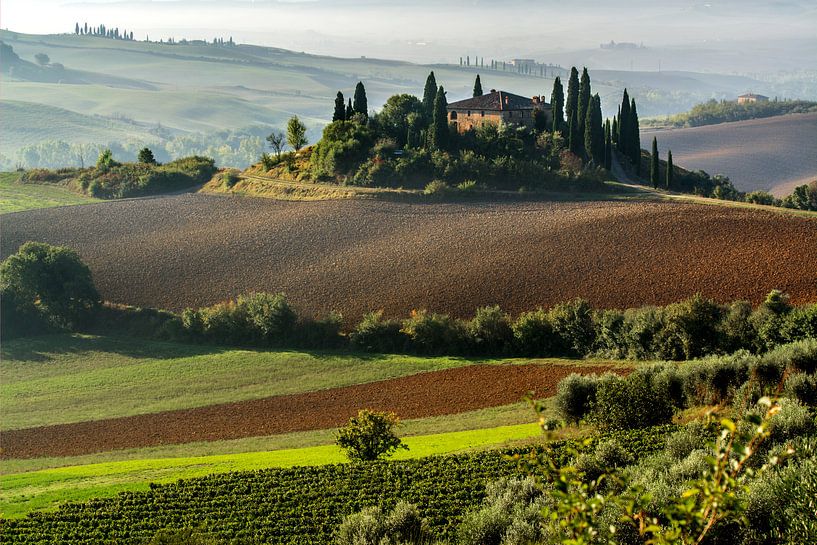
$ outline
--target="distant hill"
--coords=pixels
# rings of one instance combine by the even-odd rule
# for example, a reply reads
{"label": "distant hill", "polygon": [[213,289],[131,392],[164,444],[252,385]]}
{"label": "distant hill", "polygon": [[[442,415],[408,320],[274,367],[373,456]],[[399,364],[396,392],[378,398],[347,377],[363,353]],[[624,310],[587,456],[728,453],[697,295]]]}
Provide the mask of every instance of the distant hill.
{"label": "distant hill", "polygon": [[[281,127],[290,116],[297,113],[309,127],[309,140],[315,142],[331,115],[334,96],[339,89],[350,95],[357,81],[365,81],[370,107],[376,109],[395,93],[421,93],[427,73],[433,69],[452,101],[470,96],[477,71],[481,74],[484,88],[506,89],[522,95],[550,95],[553,79],[458,65],[424,65],[368,58],[335,58],[251,45],[174,45],[71,35],[29,35],[0,30],[0,40],[13,49],[18,66],[4,76],[2,100],[46,105],[79,115],[118,119],[127,122],[98,132],[97,122],[90,125],[99,145],[119,140],[130,142],[128,150],[157,141],[144,133],[144,128],[159,127],[168,132],[162,136],[189,135],[201,142],[196,150],[184,145],[184,155],[225,146],[224,137],[215,132],[258,127]],[[622,87],[629,86],[643,115],[676,113],[712,97],[727,98],[750,87],[761,90],[762,84],[746,78],[689,73],[590,71],[594,90],[600,93],[607,114],[614,113]],[[1,124],[4,133],[8,127],[27,128],[22,133],[15,129],[0,139],[0,151],[6,158],[6,169],[15,162],[19,149],[37,142],[30,137],[43,131],[53,141],[79,134],[78,119],[63,111],[44,124],[36,122],[34,111],[7,105]],[[260,147],[238,151],[239,141],[234,140],[220,163],[240,167],[249,165],[247,157],[260,154]],[[33,62],[38,52],[48,55],[51,65],[40,67]],[[167,153],[175,157],[172,145]]]}
{"label": "distant hill", "polygon": [[796,114],[698,127],[665,130],[651,129],[642,131],[641,140],[644,147],[648,146],[653,136],[657,137],[661,157],[665,159],[667,150],[672,150],[674,163],[691,170],[703,170],[712,175],[721,174],[728,176],[740,191],[768,190],[779,197],[790,194],[794,187],[817,179],[817,113]]}

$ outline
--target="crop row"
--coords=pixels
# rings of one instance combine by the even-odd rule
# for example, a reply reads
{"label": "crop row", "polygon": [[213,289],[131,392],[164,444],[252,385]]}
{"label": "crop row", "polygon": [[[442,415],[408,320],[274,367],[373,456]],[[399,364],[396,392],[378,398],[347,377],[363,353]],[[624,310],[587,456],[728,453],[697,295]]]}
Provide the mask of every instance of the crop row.
{"label": "crop row", "polygon": [[[148,492],[122,493],[113,498],[66,504],[54,512],[34,513],[23,519],[3,520],[0,529],[0,539],[4,544],[67,543],[86,545],[115,542],[119,544],[144,543],[162,528],[195,528],[216,538],[246,543],[327,543],[344,516],[372,505],[391,508],[401,499],[419,506],[435,536],[450,538],[464,514],[483,500],[486,482],[521,471],[509,452],[488,451],[483,453],[424,458],[419,460],[264,470],[216,475],[164,485],[152,485]],[[622,443],[637,455],[651,453],[662,447],[667,427],[621,433]],[[561,462],[568,460],[571,442],[552,443],[548,450]]]}

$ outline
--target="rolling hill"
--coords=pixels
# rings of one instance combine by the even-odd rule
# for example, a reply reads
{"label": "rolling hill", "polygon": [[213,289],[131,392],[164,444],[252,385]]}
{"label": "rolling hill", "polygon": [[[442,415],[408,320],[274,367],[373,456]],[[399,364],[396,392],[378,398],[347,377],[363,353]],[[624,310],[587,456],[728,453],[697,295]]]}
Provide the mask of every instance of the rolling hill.
{"label": "rolling hill", "polygon": [[699,127],[665,130],[650,130],[642,131],[641,143],[649,143],[654,135],[657,139],[660,152],[664,157],[668,149],[672,150],[674,163],[689,170],[703,170],[712,175],[719,174],[728,175],[737,188],[743,191],[764,190],[781,197],[790,194],[795,186],[808,183],[817,178],[817,113],[789,115]]}
{"label": "rolling hill", "polygon": [[88,263],[103,297],[109,301],[173,309],[211,304],[250,291],[285,291],[297,308],[307,314],[324,315],[336,309],[350,322],[371,310],[384,309],[387,314],[404,316],[417,307],[468,317],[477,306],[499,304],[507,311],[516,313],[582,296],[598,307],[618,308],[674,302],[698,292],[722,301],[746,299],[759,303],[772,287],[788,291],[796,303],[817,301],[814,268],[817,257],[817,219],[756,210],[671,202],[610,201],[431,204],[356,200],[307,202],[287,202],[249,198],[192,194],[169,197],[110,202],[85,206],[28,211],[4,216],[2,247],[3,258],[29,239],[74,247]]}

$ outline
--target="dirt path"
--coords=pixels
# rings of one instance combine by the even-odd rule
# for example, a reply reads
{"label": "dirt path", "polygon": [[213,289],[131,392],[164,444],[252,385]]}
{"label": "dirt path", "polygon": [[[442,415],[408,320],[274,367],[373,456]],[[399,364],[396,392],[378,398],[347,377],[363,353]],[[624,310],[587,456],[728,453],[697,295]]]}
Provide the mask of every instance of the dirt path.
{"label": "dirt path", "polygon": [[478,365],[418,374],[406,377],[347,387],[183,410],[96,421],[8,431],[0,434],[3,458],[25,458],[71,456],[119,449],[260,436],[335,427],[344,423],[361,408],[393,411],[404,419],[452,414],[517,402],[531,390],[539,397],[554,395],[557,383],[571,372],[600,373],[610,369],[602,366]]}

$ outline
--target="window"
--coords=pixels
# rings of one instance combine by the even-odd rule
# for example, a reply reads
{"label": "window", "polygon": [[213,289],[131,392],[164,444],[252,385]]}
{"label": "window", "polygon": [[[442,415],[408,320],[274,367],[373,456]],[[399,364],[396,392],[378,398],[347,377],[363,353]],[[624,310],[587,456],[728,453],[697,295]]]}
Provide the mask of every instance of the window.
{"label": "window", "polygon": [[457,118],[457,113],[456,111],[452,111],[450,115],[450,119],[452,120],[456,120]]}
{"label": "window", "polygon": [[481,117],[485,117],[485,111],[481,111]]}
{"label": "window", "polygon": [[469,116],[471,116],[471,111],[467,111],[467,116],[471,117]]}

